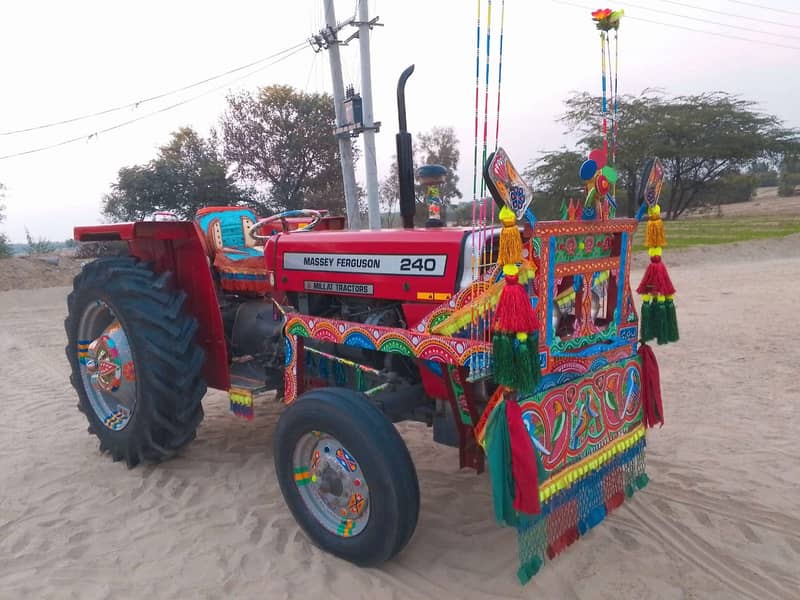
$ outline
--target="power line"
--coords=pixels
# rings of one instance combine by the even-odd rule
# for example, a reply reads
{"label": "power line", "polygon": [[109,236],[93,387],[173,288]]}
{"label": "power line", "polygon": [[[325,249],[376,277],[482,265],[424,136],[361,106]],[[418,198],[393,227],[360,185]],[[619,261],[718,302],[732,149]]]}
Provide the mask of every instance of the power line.
{"label": "power line", "polygon": [[15,130],[0,132],[0,136],[7,136],[49,128],[94,118],[126,109],[137,108],[144,104],[195,88],[210,82],[260,64],[286,53],[304,47],[307,42],[303,42],[266,57],[188,85],[165,92],[140,100],[93,113],[70,118]]}
{"label": "power line", "polygon": [[36,153],[56,148],[80,141],[86,140],[87,142],[101,134],[116,130],[153,116],[169,111],[220,90],[262,71],[296,54],[305,49],[305,43],[289,53],[261,67],[221,85],[191,97],[154,111],[91,133],[78,136],[52,144],[7,155],[0,156],[0,160],[4,160],[17,157]]}
{"label": "power line", "polygon": [[786,9],[774,8],[755,3],[743,1],[744,0],[727,0],[737,4],[754,7],[759,9],[772,11],[774,12],[800,16],[800,11],[794,11]]}
{"label": "power line", "polygon": [[[735,35],[683,26],[626,14],[624,18],[628,19],[637,20],[668,27],[719,37],[769,46],[800,50],[800,46],[794,46],[772,42],[743,37]],[[557,4],[567,5],[591,11],[595,8],[565,0],[551,0]]]}
{"label": "power line", "polygon": [[[800,29],[800,25],[776,21],[743,15],[730,13],[723,11],[706,8],[695,5],[674,0],[662,0],[662,2],[673,4],[704,12],[721,15],[733,18],[743,19],[778,26]],[[771,33],[771,35],[781,35],[779,34],[775,34]]]}
{"label": "power line", "polygon": [[[716,21],[675,13],[665,10],[651,8],[634,4],[626,1],[626,5],[643,10],[657,13],[664,14],[678,18],[734,29],[774,36],[796,39],[800,39],[800,36],[795,35],[781,34],[763,30],[755,29],[748,27],[737,25],[728,24]],[[786,25],[789,27],[796,27],[800,30],[800,26],[790,25]],[[668,2],[669,0],[663,0]]]}

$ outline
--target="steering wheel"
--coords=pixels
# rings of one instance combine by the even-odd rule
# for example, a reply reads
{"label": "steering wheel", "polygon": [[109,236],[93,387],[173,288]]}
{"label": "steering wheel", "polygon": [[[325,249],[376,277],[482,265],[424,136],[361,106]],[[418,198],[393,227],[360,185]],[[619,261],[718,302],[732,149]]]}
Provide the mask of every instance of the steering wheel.
{"label": "steering wheel", "polygon": [[282,212],[265,218],[260,220],[251,226],[248,233],[251,238],[258,241],[263,241],[269,239],[270,235],[264,235],[257,233],[261,228],[276,221],[281,221],[284,233],[289,233],[289,228],[286,219],[289,218],[308,216],[312,218],[311,222],[295,230],[295,233],[311,231],[320,221],[322,217],[321,213],[317,211],[308,209],[301,209],[299,210],[291,210]]}

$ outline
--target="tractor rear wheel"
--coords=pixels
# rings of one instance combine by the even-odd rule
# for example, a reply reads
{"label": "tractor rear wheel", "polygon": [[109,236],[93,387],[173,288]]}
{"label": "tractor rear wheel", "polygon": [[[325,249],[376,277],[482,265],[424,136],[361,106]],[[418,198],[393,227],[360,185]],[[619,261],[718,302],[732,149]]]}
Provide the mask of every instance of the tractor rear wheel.
{"label": "tractor rear wheel", "polygon": [[70,379],[79,396],[78,408],[85,414],[89,423],[88,431],[99,438],[101,451],[108,451],[115,461],[124,459],[129,467],[145,462],[158,462],[173,455],[195,437],[196,429],[203,417],[201,401],[206,391],[206,384],[201,374],[205,355],[194,339],[198,322],[184,311],[185,292],[172,290],[170,272],[159,274],[133,257],[98,259],[86,265],[74,281],[74,288],[68,297],[68,315],[64,323],[68,341],[66,352],[72,370]]}
{"label": "tractor rear wheel", "polygon": [[277,476],[285,500],[298,523],[312,541],[325,551],[361,566],[373,566],[385,562],[401,551],[411,538],[417,523],[420,498],[418,481],[412,460],[404,441],[392,424],[364,394],[343,388],[322,388],[303,394],[281,414],[274,437],[274,457]]}

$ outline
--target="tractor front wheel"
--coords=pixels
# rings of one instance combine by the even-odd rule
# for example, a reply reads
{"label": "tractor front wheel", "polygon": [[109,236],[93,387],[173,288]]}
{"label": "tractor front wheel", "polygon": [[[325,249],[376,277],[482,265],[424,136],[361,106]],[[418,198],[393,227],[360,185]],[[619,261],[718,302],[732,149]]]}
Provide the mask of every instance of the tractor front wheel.
{"label": "tractor front wheel", "polygon": [[68,296],[68,314],[65,325],[68,341],[66,352],[72,371],[70,379],[79,396],[78,408],[86,415],[89,425],[88,430],[99,438],[101,451],[108,451],[114,460],[125,460],[130,468],[141,462],[158,462],[171,456],[195,437],[196,428],[204,416],[201,402],[207,387],[201,373],[205,355],[194,339],[198,322],[184,311],[185,293],[171,289],[171,273],[158,274],[133,257],[98,259],[86,265],[75,279],[73,292]]}
{"label": "tractor front wheel", "polygon": [[311,391],[301,396],[281,414],[274,438],[274,457],[277,476],[284,498],[298,523],[312,541],[325,551],[361,566],[374,566],[386,561],[401,551],[413,534],[419,514],[419,487],[415,469],[406,445],[392,424],[364,394],[342,388],[324,388]]}

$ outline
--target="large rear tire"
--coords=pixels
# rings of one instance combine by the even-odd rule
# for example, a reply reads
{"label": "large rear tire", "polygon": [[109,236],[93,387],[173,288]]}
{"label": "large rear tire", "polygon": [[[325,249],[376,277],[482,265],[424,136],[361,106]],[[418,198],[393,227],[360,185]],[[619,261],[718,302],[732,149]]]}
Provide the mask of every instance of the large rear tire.
{"label": "large rear tire", "polygon": [[64,323],[68,341],[66,352],[71,368],[71,382],[79,396],[78,408],[85,414],[89,424],[88,431],[99,438],[101,451],[108,451],[115,461],[124,459],[129,467],[145,462],[159,462],[172,456],[195,437],[197,428],[203,417],[201,401],[207,389],[201,373],[204,362],[204,351],[194,342],[198,322],[184,311],[185,293],[171,288],[171,272],[158,274],[134,257],[98,259],[86,265],[75,279],[73,292],[68,296],[68,315]]}
{"label": "large rear tire", "polygon": [[361,566],[374,566],[389,560],[403,549],[413,534],[418,520],[420,495],[416,471],[405,443],[392,424],[364,394],[341,388],[322,388],[303,394],[281,414],[274,438],[274,457],[277,476],[285,500],[298,523],[312,541],[325,551]]}

